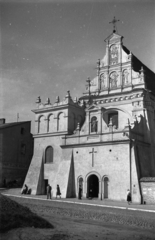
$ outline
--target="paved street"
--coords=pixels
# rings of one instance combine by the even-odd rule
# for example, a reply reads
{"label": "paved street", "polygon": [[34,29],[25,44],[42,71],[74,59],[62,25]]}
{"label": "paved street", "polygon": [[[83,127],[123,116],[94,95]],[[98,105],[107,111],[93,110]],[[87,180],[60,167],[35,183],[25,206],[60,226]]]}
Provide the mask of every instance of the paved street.
{"label": "paved street", "polygon": [[[136,210],[131,210],[127,208],[122,208],[107,205],[108,207],[103,206],[105,205],[100,206],[86,205],[88,202],[95,205],[100,201],[94,200],[91,201],[87,200],[82,200],[79,205],[78,200],[72,199],[50,200],[46,200],[45,196],[41,196],[36,199],[22,197],[18,195],[19,196],[13,197],[9,197],[13,200],[24,206],[28,207],[31,211],[35,213],[39,216],[46,219],[54,226],[54,230],[45,230],[33,229],[29,229],[29,231],[25,229],[20,229],[12,230],[11,233],[4,234],[3,239],[6,240],[11,239],[12,234],[16,236],[15,239],[19,239],[18,236],[26,236],[19,238],[23,240],[28,239],[31,232],[31,236],[35,234],[35,239],[40,240],[45,239],[45,234],[47,239],[67,239],[80,240],[87,239],[85,240],[104,239],[110,240],[119,239],[126,240],[130,239],[135,240],[155,240],[155,213]],[[68,200],[68,202],[64,201]],[[155,206],[151,206],[152,208]],[[147,210],[145,206],[145,210]]]}

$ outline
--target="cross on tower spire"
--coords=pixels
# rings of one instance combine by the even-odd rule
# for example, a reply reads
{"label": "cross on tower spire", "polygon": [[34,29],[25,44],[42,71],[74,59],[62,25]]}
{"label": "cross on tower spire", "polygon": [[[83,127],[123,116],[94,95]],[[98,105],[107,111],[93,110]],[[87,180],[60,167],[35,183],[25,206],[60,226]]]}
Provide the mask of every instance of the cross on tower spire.
{"label": "cross on tower spire", "polygon": [[121,20],[117,20],[115,17],[114,15],[114,19],[110,22],[108,22],[113,24],[113,33],[117,32],[116,31],[116,22],[120,21]]}

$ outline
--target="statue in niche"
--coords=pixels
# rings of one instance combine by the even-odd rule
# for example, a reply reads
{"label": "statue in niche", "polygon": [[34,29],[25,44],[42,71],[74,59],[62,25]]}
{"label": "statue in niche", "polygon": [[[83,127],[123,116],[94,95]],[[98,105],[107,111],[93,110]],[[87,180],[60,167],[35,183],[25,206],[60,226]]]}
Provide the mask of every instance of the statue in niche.
{"label": "statue in niche", "polygon": [[104,89],[105,87],[105,81],[106,79],[104,74],[102,74],[100,78],[100,81],[101,89]]}
{"label": "statue in niche", "polygon": [[91,132],[97,132],[97,117],[92,117],[91,122]]}
{"label": "statue in niche", "polygon": [[116,72],[114,72],[110,74],[110,78],[111,88],[116,88],[117,86],[117,80],[118,76]]}
{"label": "statue in niche", "polygon": [[124,70],[123,73],[122,79],[123,77],[122,82],[123,80],[123,85],[128,85],[129,83],[129,72],[126,70]]}

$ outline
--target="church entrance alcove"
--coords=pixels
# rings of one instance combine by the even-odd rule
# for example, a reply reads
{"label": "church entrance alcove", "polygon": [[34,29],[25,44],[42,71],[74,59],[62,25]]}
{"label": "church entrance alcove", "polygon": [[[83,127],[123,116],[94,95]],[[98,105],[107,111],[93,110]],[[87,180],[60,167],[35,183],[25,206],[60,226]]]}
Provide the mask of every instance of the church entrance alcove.
{"label": "church entrance alcove", "polygon": [[98,177],[94,174],[93,174],[89,176],[87,180],[87,197],[90,198],[98,198],[99,192],[99,181]]}
{"label": "church entrance alcove", "polygon": [[104,180],[104,199],[107,199],[108,197],[108,181],[109,181],[108,177],[105,177]]}

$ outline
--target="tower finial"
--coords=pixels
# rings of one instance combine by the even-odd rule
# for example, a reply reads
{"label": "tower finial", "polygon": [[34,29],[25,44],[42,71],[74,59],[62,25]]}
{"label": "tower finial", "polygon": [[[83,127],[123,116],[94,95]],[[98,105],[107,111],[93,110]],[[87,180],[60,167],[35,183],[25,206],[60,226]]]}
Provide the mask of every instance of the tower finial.
{"label": "tower finial", "polygon": [[113,33],[117,32],[116,31],[116,22],[120,21],[121,20],[117,20],[115,17],[114,15],[114,19],[110,22],[108,22],[113,24]]}

